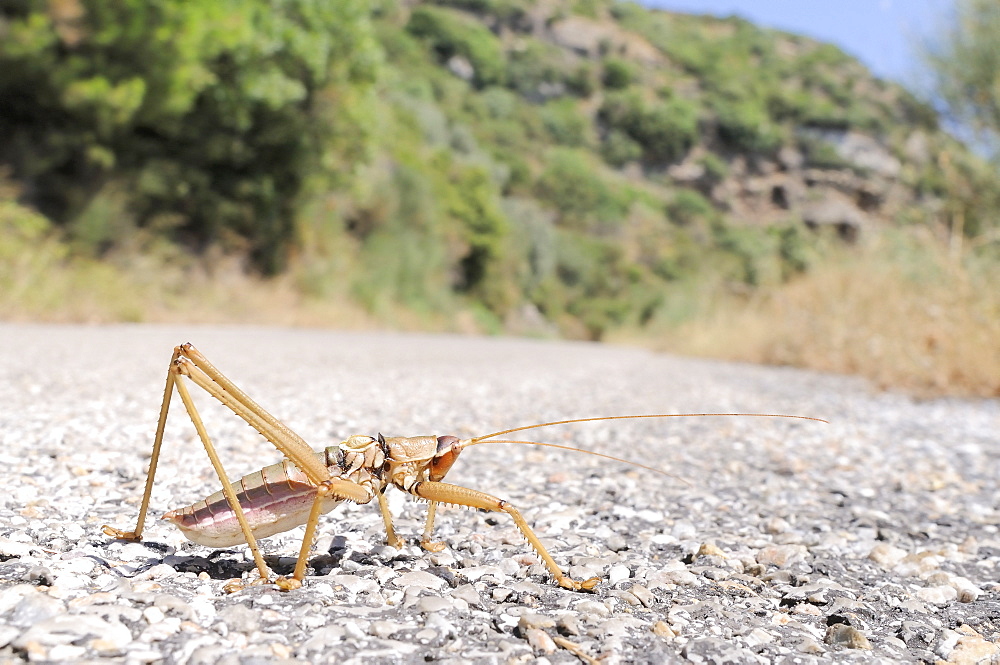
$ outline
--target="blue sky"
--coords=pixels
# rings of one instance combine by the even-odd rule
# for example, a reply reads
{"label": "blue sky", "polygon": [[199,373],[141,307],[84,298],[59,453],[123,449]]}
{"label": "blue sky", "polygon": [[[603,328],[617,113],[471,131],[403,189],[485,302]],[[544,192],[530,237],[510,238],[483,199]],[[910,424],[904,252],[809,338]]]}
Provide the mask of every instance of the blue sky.
{"label": "blue sky", "polygon": [[761,25],[802,34],[838,45],[844,51],[860,59],[879,76],[892,79],[914,88],[922,88],[921,65],[915,51],[915,45],[934,32],[935,20],[946,14],[954,3],[950,0],[640,0],[647,6],[683,12],[726,16],[735,14]]}

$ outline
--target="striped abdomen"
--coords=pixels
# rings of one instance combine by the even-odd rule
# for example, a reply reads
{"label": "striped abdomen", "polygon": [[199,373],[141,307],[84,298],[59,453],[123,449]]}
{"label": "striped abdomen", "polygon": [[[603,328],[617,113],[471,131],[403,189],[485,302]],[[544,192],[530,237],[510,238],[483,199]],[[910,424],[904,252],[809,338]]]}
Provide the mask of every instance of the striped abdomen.
{"label": "striped abdomen", "polygon": [[[287,459],[245,476],[232,485],[255,538],[262,538],[291,529],[306,522],[315,497],[316,487],[310,483],[304,473]],[[235,515],[221,490],[203,500],[186,507],[168,512],[162,517],[178,526],[189,540],[209,547],[227,547],[247,542]],[[325,451],[315,453],[321,462],[327,466],[333,476],[342,475],[337,460],[339,452],[338,447],[329,447]],[[329,512],[340,503],[340,499],[332,498],[323,501],[322,512]]]}

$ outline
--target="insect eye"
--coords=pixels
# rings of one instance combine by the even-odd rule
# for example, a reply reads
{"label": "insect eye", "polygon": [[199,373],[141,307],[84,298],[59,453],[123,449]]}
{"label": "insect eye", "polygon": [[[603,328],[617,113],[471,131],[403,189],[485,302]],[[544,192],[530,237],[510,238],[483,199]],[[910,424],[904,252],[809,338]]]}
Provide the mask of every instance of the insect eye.
{"label": "insect eye", "polygon": [[451,449],[459,440],[457,437],[450,435],[446,435],[437,437],[437,446],[436,451],[439,455]]}

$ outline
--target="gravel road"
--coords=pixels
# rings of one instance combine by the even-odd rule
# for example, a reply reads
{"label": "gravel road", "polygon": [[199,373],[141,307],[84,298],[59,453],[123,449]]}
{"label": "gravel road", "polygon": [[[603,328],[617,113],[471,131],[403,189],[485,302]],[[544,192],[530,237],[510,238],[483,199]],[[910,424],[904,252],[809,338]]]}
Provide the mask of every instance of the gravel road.
{"label": "gravel road", "polygon": [[[487,338],[251,328],[136,326],[101,327],[2,325],[0,343],[0,662],[55,661],[147,663],[649,663],[1000,662],[1000,402],[912,399],[872,392],[857,380],[798,371],[687,359],[592,344]],[[245,547],[213,550],[186,541],[177,529],[155,518],[219,489],[210,465],[177,399],[170,421],[145,539],[138,543],[116,542],[101,533],[101,524],[133,527],[171,348],[187,341],[317,449],[353,434],[473,434],[561,418],[642,413],[751,412],[803,414],[829,419],[831,423],[759,418],[678,418],[569,425],[533,433],[536,439],[613,454],[664,469],[671,478],[586,455],[523,446],[481,445],[464,452],[447,480],[495,494],[519,506],[558,562],[579,579],[598,574],[604,580],[592,594],[558,588],[505,515],[440,508],[436,533],[449,547],[432,555],[416,545],[427,507],[390,490],[397,529],[409,542],[401,549],[387,547],[378,507],[348,505],[324,518],[305,588],[288,594],[264,584],[226,595],[226,580],[256,575]],[[279,454],[239,420],[204,395],[195,396],[232,478],[280,460]],[[267,562],[277,572],[289,573],[303,533],[299,529],[262,541]]]}

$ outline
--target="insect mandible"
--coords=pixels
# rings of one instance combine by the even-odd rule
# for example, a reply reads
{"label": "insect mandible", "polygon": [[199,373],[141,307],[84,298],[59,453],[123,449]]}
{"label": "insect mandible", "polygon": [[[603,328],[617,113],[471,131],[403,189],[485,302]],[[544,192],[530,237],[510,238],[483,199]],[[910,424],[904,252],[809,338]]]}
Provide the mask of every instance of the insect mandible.
{"label": "insect mandible", "polygon": [[[220,480],[222,490],[192,505],[167,512],[163,518],[177,525],[188,539],[213,548],[248,543],[262,583],[272,579],[256,540],[306,524],[305,532],[292,576],[273,580],[282,591],[301,587],[320,515],[329,512],[345,500],[364,505],[377,498],[390,546],[399,547],[404,542],[396,534],[384,493],[391,485],[430,504],[421,542],[423,549],[437,552],[446,546],[431,540],[437,504],[443,503],[508,514],[559,585],[576,591],[594,590],[600,579],[574,580],[564,573],[516,508],[507,501],[474,489],[442,482],[464,448],[485,442],[526,444],[583,452],[664,474],[658,469],[612,456],[549,443],[495,438],[511,433],[566,423],[629,419],[704,416],[741,416],[794,418],[827,422],[817,418],[776,414],[672,414],[628,415],[572,419],[512,428],[468,439],[448,436],[393,437],[354,435],[341,443],[318,452],[259,405],[217,369],[192,344],[183,344],[173,350],[158,420],[145,488],[135,529],[129,532],[105,525],[103,533],[119,539],[141,540],[173,390],[178,393]],[[284,460],[230,483],[188,390],[188,380],[199,386],[258,431],[285,456]],[[232,592],[242,586],[236,582],[225,587]]]}

